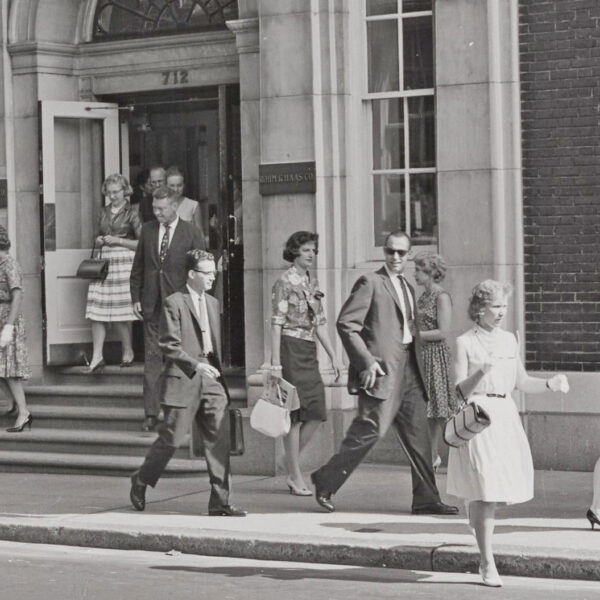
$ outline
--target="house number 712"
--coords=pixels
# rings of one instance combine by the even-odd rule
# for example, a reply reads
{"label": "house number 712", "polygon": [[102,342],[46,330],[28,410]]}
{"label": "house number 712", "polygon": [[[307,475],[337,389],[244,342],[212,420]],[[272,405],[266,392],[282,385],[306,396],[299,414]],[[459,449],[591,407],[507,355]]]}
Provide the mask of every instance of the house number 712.
{"label": "house number 712", "polygon": [[184,84],[188,83],[188,71],[183,69],[181,70],[170,70],[162,72],[163,80],[163,85],[176,84]]}

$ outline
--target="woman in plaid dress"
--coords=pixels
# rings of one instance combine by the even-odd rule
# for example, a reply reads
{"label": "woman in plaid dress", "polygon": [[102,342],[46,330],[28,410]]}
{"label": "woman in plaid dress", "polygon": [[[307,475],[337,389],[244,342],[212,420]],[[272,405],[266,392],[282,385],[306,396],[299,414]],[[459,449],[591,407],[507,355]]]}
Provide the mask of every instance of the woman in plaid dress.
{"label": "woman in plaid dress", "polygon": [[103,348],[107,327],[113,322],[122,344],[122,359],[121,366],[129,366],[133,361],[131,322],[136,319],[133,311],[130,293],[129,280],[134,255],[142,225],[137,209],[131,206],[128,200],[132,192],[128,181],[122,174],[112,174],[104,182],[102,188],[103,195],[109,198],[110,202],[103,210],[100,219],[98,236],[95,241],[96,247],[101,249],[100,255],[109,261],[108,275],[105,280],[96,280],[89,285],[85,318],[92,320],[93,354],[88,371],[92,373],[104,367]]}

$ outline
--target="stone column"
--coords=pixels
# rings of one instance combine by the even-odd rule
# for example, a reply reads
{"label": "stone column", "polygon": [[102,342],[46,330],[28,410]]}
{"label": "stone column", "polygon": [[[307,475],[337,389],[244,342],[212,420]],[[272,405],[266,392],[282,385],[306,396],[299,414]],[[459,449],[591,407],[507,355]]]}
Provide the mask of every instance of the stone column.
{"label": "stone column", "polygon": [[[465,309],[470,290],[475,283],[489,277],[512,282],[515,288],[506,328],[523,332],[523,260],[520,122],[518,50],[518,3],[514,0],[499,3],[494,0],[456,0],[451,3],[439,0],[435,4],[436,24],[436,83],[437,105],[436,117],[440,250],[450,265],[447,282],[454,299],[455,313],[454,333],[460,333],[469,325]],[[469,223],[468,234],[464,230],[464,223]]]}

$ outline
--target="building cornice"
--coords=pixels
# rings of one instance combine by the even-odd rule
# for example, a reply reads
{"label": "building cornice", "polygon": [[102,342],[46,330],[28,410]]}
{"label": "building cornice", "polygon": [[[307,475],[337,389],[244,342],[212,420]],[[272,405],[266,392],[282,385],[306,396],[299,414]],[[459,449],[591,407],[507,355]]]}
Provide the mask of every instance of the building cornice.
{"label": "building cornice", "polygon": [[258,53],[259,49],[259,18],[231,20],[226,22],[227,27],[235,34],[237,49],[239,54],[252,53]]}

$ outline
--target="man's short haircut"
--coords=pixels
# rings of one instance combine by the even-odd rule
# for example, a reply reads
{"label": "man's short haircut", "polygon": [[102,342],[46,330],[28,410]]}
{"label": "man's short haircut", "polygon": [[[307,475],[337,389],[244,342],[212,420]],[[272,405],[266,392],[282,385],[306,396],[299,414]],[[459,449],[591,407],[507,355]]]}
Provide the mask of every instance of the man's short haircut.
{"label": "man's short haircut", "polygon": [[166,198],[172,201],[176,198],[176,193],[165,185],[164,185],[155,189],[152,193],[153,199],[161,200]]}
{"label": "man's short haircut", "polygon": [[161,165],[157,164],[152,166],[148,169],[148,177],[150,177],[150,176],[153,171],[157,171],[159,170],[163,172],[164,173],[166,172],[165,168]]}
{"label": "man's short haircut", "polygon": [[397,230],[393,231],[387,235],[384,242],[384,246],[387,246],[389,239],[393,237],[401,237],[406,238],[409,244],[409,248],[412,247],[412,241],[409,235],[403,230]]}
{"label": "man's short haircut", "polygon": [[165,182],[169,177],[174,176],[179,176],[185,179],[185,178],[182,171],[176,166],[171,166],[166,170],[165,175]]}
{"label": "man's short haircut", "polygon": [[198,263],[204,261],[215,261],[214,255],[206,250],[196,249],[192,249],[187,252],[185,256],[185,264],[186,272],[195,269]]}

